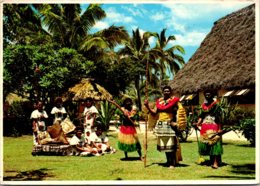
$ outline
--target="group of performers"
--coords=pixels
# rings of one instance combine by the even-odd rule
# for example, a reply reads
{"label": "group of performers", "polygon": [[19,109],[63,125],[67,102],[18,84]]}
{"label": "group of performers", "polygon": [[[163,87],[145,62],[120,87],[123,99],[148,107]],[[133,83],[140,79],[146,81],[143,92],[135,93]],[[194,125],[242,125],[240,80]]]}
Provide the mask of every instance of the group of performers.
{"label": "group of performers", "polygon": [[[53,117],[53,125],[46,127],[45,123],[49,116],[43,108],[43,102],[39,101],[31,115],[33,134],[33,143],[36,147],[37,145],[56,144],[68,144],[76,147],[76,155],[93,155],[98,156],[102,155],[106,153],[113,153],[116,151],[110,145],[107,137],[100,127],[95,127],[94,124],[95,119],[98,115],[98,111],[94,105],[93,99],[89,98],[86,101],[85,107],[83,113],[84,121],[83,125],[75,126],[70,120],[65,109],[62,104],[62,98],[58,97],[55,101],[55,106],[51,109],[51,114]],[[64,132],[68,133],[71,132],[75,134],[71,137],[69,137],[64,134]],[[69,125],[71,126],[69,130],[67,130]],[[64,124],[67,124],[64,128]]]}
{"label": "group of performers", "polygon": [[[172,90],[170,86],[166,86],[162,88],[163,96],[156,100],[156,108],[150,108],[148,100],[144,100],[144,104],[150,114],[154,115],[158,115],[158,119],[154,128],[154,132],[157,137],[157,150],[161,152],[165,152],[167,162],[165,165],[170,168],[177,166],[182,159],[181,148],[177,134],[178,127],[177,116],[178,106],[180,102],[179,98],[172,95]],[[208,155],[210,158],[212,168],[217,169],[221,163],[221,156],[223,152],[221,136],[221,125],[216,114],[217,102],[214,98],[214,93],[210,90],[204,91],[205,101],[201,106],[201,110],[198,121],[194,125],[195,129],[200,129],[199,152],[202,155]],[[103,153],[101,152],[115,152],[115,150],[109,145],[107,137],[102,137],[102,130],[95,128],[95,120],[99,113],[93,103],[93,99],[90,98],[86,100],[86,106],[83,113],[85,119],[83,128],[76,127],[75,134],[71,140],[71,144],[77,144],[80,153],[85,154],[93,154],[98,155]],[[132,99],[126,97],[123,101],[121,109],[121,123],[118,134],[118,149],[124,152],[125,159],[128,159],[128,153],[136,151],[138,154],[140,160],[143,160],[142,151],[135,124],[138,115],[136,106],[133,103]],[[36,110],[32,113],[31,117],[33,121],[34,143],[37,144],[37,132],[46,129],[44,122],[44,119],[48,118],[47,114],[43,109],[42,102],[39,102]],[[66,111],[62,105],[62,99],[56,101],[57,105],[52,109],[51,114],[55,115],[55,121],[62,121],[66,116]],[[98,142],[97,144],[93,143],[94,141]]]}
{"label": "group of performers", "polygon": [[[173,168],[179,164],[179,161],[182,161],[181,147],[178,138],[179,123],[177,120],[178,114],[178,110],[181,104],[179,98],[172,95],[172,90],[170,86],[165,86],[163,89],[163,96],[156,100],[156,108],[150,108],[148,100],[144,100],[144,104],[151,115],[158,115],[158,119],[154,128],[154,132],[157,137],[157,150],[161,152],[165,152],[167,162],[165,164],[168,168]],[[221,163],[221,156],[223,152],[221,137],[222,130],[218,119],[219,119],[216,111],[218,102],[214,98],[214,93],[210,90],[204,90],[205,101],[201,106],[201,110],[198,121],[193,125],[196,130],[200,128],[199,154],[206,156],[210,156],[210,161],[212,168],[217,169]],[[118,136],[118,148],[124,152],[126,160],[128,157],[128,152],[137,151],[141,161],[143,160],[140,143],[138,139],[134,123],[136,116],[136,107],[130,98],[126,98],[123,102],[122,110],[124,114],[122,118]]]}

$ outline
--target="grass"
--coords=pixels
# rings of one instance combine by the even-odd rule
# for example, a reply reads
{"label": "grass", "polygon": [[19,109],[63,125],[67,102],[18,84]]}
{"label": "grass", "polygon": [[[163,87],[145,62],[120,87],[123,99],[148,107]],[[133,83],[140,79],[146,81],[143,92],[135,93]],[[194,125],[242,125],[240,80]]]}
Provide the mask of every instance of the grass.
{"label": "grass", "polygon": [[[109,154],[99,157],[60,156],[31,156],[32,146],[32,136],[12,137],[4,137],[3,144],[3,180],[6,181],[75,181],[98,181],[116,181],[120,180],[129,181],[136,181],[141,180],[145,181],[149,180],[160,181],[169,181],[173,183],[177,181],[189,181],[191,182],[201,180],[219,180],[238,181],[242,180],[253,181],[256,179],[255,170],[255,148],[249,146],[249,142],[228,141],[224,141],[224,153],[222,157],[223,165],[218,169],[213,169],[209,166],[205,165],[198,165],[195,163],[199,158],[196,139],[188,139],[186,143],[181,143],[183,160],[180,162],[180,166],[170,169],[161,165],[166,161],[165,153],[161,153],[156,150],[156,139],[152,134],[148,134],[147,166],[145,168],[143,162],[139,160],[137,152],[129,153],[130,160],[121,160],[124,156],[123,152],[118,151],[114,154]],[[109,136],[110,142],[114,148],[117,148],[117,132],[108,132]],[[143,141],[143,134],[139,134],[141,142]],[[208,157],[203,157],[207,159]]]}

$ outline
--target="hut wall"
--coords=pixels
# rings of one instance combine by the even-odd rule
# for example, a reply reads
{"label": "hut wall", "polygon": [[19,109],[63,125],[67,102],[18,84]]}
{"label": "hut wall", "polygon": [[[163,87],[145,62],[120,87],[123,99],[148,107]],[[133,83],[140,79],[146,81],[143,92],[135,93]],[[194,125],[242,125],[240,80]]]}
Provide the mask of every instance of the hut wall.
{"label": "hut wall", "polygon": [[239,104],[239,107],[243,110],[247,112],[254,112],[255,114],[255,104]]}
{"label": "hut wall", "polygon": [[[247,111],[249,111],[247,112],[251,111],[255,112],[255,104],[249,103],[251,104],[238,104],[238,105],[242,110]],[[228,91],[230,90],[221,89],[217,91],[217,96],[219,100],[220,100],[227,91]],[[204,100],[204,97],[203,92],[200,92],[199,95],[199,103],[202,104]]]}

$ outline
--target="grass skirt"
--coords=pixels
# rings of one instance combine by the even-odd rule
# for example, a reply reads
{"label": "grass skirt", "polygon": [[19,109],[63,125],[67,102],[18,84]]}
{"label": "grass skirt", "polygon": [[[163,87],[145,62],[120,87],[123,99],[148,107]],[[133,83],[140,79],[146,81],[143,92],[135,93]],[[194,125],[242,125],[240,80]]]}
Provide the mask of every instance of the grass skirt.
{"label": "grass skirt", "polygon": [[202,155],[219,155],[223,154],[223,152],[222,141],[220,141],[216,142],[214,145],[210,145],[205,143],[199,142],[199,153]]}
{"label": "grass skirt", "polygon": [[120,128],[118,135],[118,148],[123,151],[128,152],[133,152],[139,150],[141,150],[141,146],[139,141],[135,127],[131,126],[123,126],[123,124]]}
{"label": "grass skirt", "polygon": [[219,130],[219,125],[214,122],[216,121],[211,121],[212,118],[208,117],[208,122],[202,123],[202,126],[200,132],[199,153],[200,152],[201,155],[219,155],[223,154],[222,141],[221,136],[217,135],[217,131]]}

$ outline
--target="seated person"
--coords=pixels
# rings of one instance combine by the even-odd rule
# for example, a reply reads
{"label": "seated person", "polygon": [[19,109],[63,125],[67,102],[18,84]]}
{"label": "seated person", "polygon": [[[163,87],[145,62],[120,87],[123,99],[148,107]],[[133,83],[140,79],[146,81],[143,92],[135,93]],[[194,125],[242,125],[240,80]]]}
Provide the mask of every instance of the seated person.
{"label": "seated person", "polygon": [[84,142],[86,145],[87,143],[89,147],[92,148],[92,155],[99,156],[103,155],[102,150],[93,143],[90,139],[90,136],[92,139],[93,134],[91,134],[96,132],[91,132],[95,130],[94,129],[90,129],[92,130],[86,130],[86,132]]}
{"label": "seated person", "polygon": [[115,151],[115,149],[114,149],[110,146],[108,137],[105,134],[100,127],[97,127],[96,131],[88,134],[89,133],[85,134],[90,136],[88,138],[89,144],[90,144],[92,148],[97,149],[99,154],[110,153],[114,153]]}
{"label": "seated person", "polygon": [[85,140],[83,135],[81,134],[83,134],[83,130],[85,130],[81,127],[76,127],[75,131],[75,135],[71,138],[69,142],[71,144],[69,145],[75,146],[77,151],[76,155],[82,155],[95,154],[95,152],[88,143],[85,143]]}

